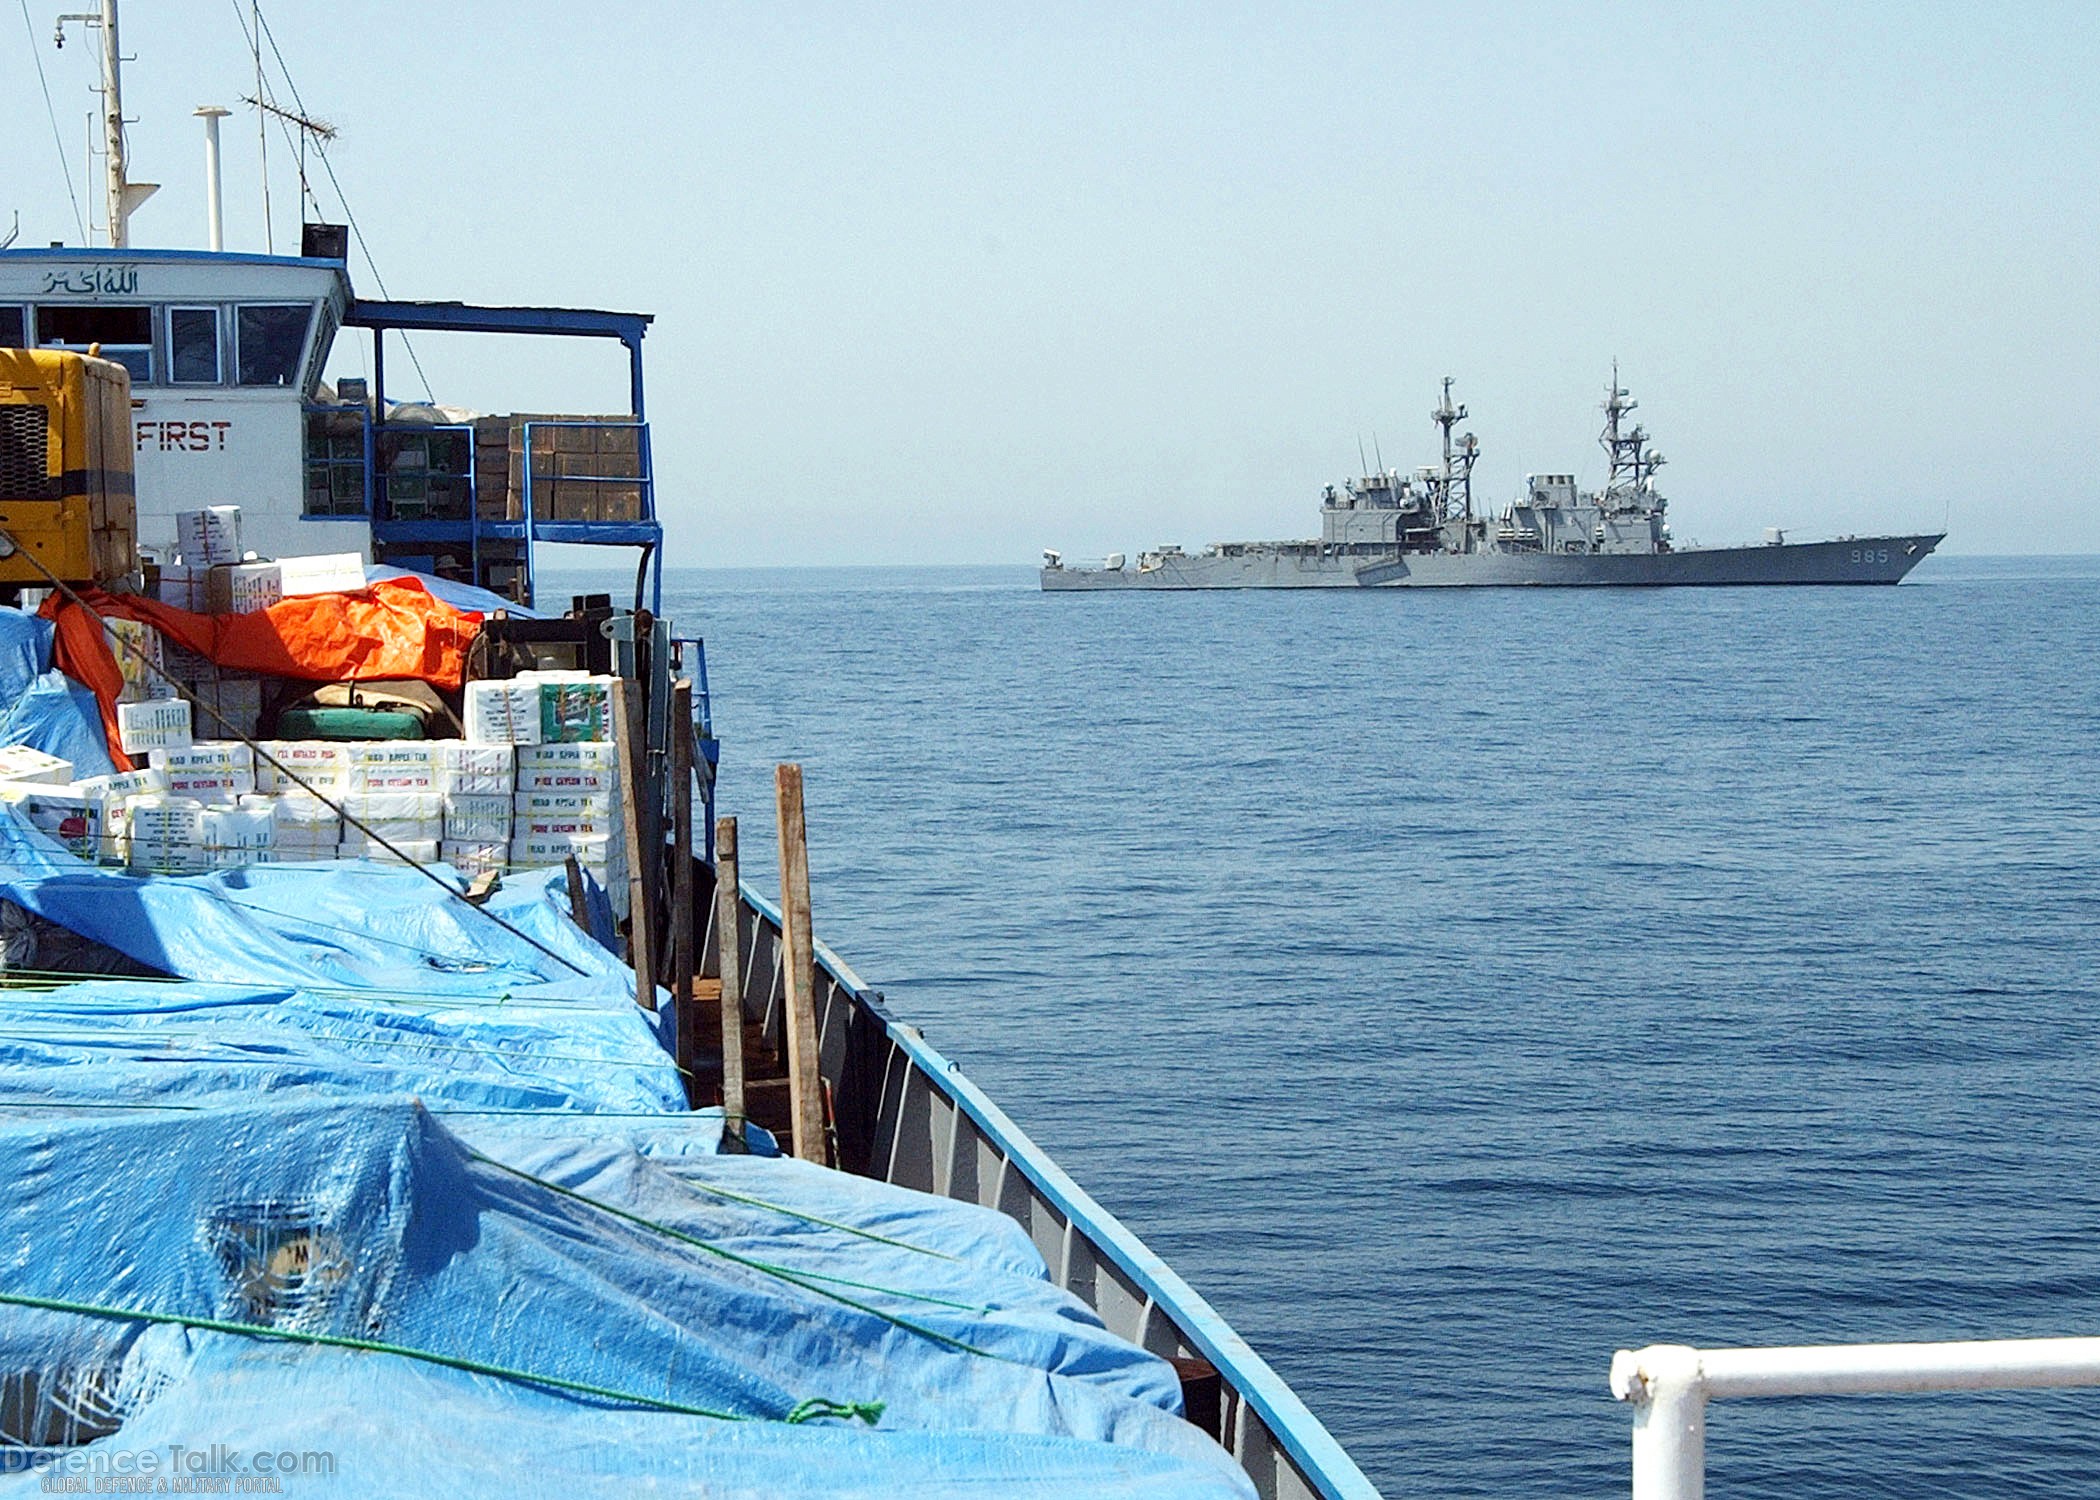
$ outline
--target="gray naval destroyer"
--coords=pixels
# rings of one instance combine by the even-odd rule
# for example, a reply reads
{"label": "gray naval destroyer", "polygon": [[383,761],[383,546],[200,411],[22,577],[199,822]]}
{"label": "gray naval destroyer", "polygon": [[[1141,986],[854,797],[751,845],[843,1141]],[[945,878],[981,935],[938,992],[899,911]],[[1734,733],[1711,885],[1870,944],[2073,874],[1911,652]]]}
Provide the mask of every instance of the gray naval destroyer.
{"label": "gray naval destroyer", "polygon": [[1527,475],[1523,495],[1492,521],[1475,513],[1471,475],[1480,448],[1472,433],[1453,436],[1468,409],[1452,403],[1449,377],[1432,418],[1442,434],[1442,461],[1406,475],[1391,468],[1324,491],[1318,541],[1215,543],[1194,554],[1169,545],[1141,553],[1134,569],[1119,552],[1097,567],[1065,566],[1059,553],[1046,550],[1040,585],[1051,590],[1466,586],[1650,586],[1788,584],[1896,584],[1944,539],[1944,533],[1843,538],[1791,543],[1775,528],[1760,545],[1706,548],[1674,544],[1654,476],[1665,462],[1640,425],[1628,421],[1637,404],[1619,383],[1615,367],[1600,440],[1610,465],[1602,491],[1581,493],[1572,474]]}

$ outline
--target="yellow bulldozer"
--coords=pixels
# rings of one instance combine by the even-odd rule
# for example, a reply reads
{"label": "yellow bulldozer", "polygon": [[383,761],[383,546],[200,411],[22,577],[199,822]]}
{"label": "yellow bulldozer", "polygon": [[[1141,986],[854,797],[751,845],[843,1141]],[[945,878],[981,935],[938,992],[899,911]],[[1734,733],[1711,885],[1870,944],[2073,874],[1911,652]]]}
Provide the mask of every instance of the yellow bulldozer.
{"label": "yellow bulldozer", "polygon": [[100,583],[130,574],[138,567],[130,379],[123,365],[87,354],[57,350],[0,348],[0,529],[17,544],[0,558],[0,585],[42,584],[48,581],[30,557],[68,584]]}

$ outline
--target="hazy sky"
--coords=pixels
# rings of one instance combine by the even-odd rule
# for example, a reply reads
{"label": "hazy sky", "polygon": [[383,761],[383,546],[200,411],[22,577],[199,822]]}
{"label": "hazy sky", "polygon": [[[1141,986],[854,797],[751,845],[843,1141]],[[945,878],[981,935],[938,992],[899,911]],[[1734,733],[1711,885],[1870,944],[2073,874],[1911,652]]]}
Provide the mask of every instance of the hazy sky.
{"label": "hazy sky", "polygon": [[[1497,506],[1535,469],[1600,477],[1596,410],[1615,357],[1660,448],[1680,539],[1740,542],[1777,523],[1814,535],[1952,524],[1949,551],[2100,551],[2100,4],[1314,5],[291,4],[264,7],[308,109],[340,127],[334,165],[393,296],[606,306],[658,314],[648,347],[660,495],[674,563],[1030,562],[1045,545],[1077,558],[1159,543],[1311,535],[1319,488],[1356,470],[1359,440],[1404,467],[1429,460],[1437,378],[1453,374],[1482,445],[1478,492]],[[131,0],[123,15],[134,176],[166,184],[133,221],[135,244],[203,243],[200,102],[226,103],[229,246],[262,248],[251,72],[234,2]],[[51,51],[52,0],[0,9],[0,235],[19,208],[23,243],[79,239],[32,59],[42,59],[82,203],[90,38]],[[566,342],[428,338],[417,346],[439,399],[490,411],[617,406],[625,388],[609,352]],[[280,251],[296,245],[294,180],[273,137]]]}

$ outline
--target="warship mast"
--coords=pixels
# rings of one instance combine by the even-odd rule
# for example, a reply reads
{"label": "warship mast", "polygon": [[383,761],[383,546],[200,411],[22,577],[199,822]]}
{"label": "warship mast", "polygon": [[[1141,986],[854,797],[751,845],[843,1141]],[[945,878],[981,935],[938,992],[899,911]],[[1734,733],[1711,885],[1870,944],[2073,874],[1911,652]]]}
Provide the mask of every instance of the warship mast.
{"label": "warship mast", "polygon": [[[1477,457],[1477,439],[1469,432],[1454,441],[1452,428],[1469,414],[1464,404],[1454,406],[1450,394],[1454,379],[1447,376],[1442,379],[1442,399],[1431,417],[1440,429],[1442,441],[1442,462],[1437,484],[1438,515],[1441,521],[1461,520],[1463,524],[1461,551],[1473,551],[1474,523],[1470,475]],[[1460,493],[1460,499],[1453,501],[1454,486]]]}
{"label": "warship mast", "polygon": [[1638,404],[1620,384],[1615,360],[1608,398],[1603,408],[1606,421],[1599,440],[1607,455],[1609,470],[1599,505],[1610,515],[1656,508],[1651,491],[1653,474],[1666,462],[1661,454],[1646,449],[1649,436],[1638,423],[1622,431],[1622,418],[1636,409]]}

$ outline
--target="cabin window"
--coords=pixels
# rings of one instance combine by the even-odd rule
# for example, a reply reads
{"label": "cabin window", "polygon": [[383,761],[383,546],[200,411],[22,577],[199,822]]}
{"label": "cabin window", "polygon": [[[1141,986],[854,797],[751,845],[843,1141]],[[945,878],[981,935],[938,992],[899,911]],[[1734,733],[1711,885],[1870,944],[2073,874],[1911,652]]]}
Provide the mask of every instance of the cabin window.
{"label": "cabin window", "polygon": [[24,308],[18,305],[0,305],[0,348],[25,348],[26,321]]}
{"label": "cabin window", "polygon": [[218,309],[211,307],[170,307],[167,312],[168,334],[167,340],[170,381],[177,384],[217,384],[221,379]]}
{"label": "cabin window", "polygon": [[82,351],[99,344],[100,356],[126,366],[135,385],[153,381],[152,344],[152,316],[150,307],[91,304],[43,305],[35,311],[39,345]]}
{"label": "cabin window", "polygon": [[236,312],[238,383],[244,386],[280,386],[293,384],[297,378],[312,309],[308,304],[289,305],[241,305]]}

